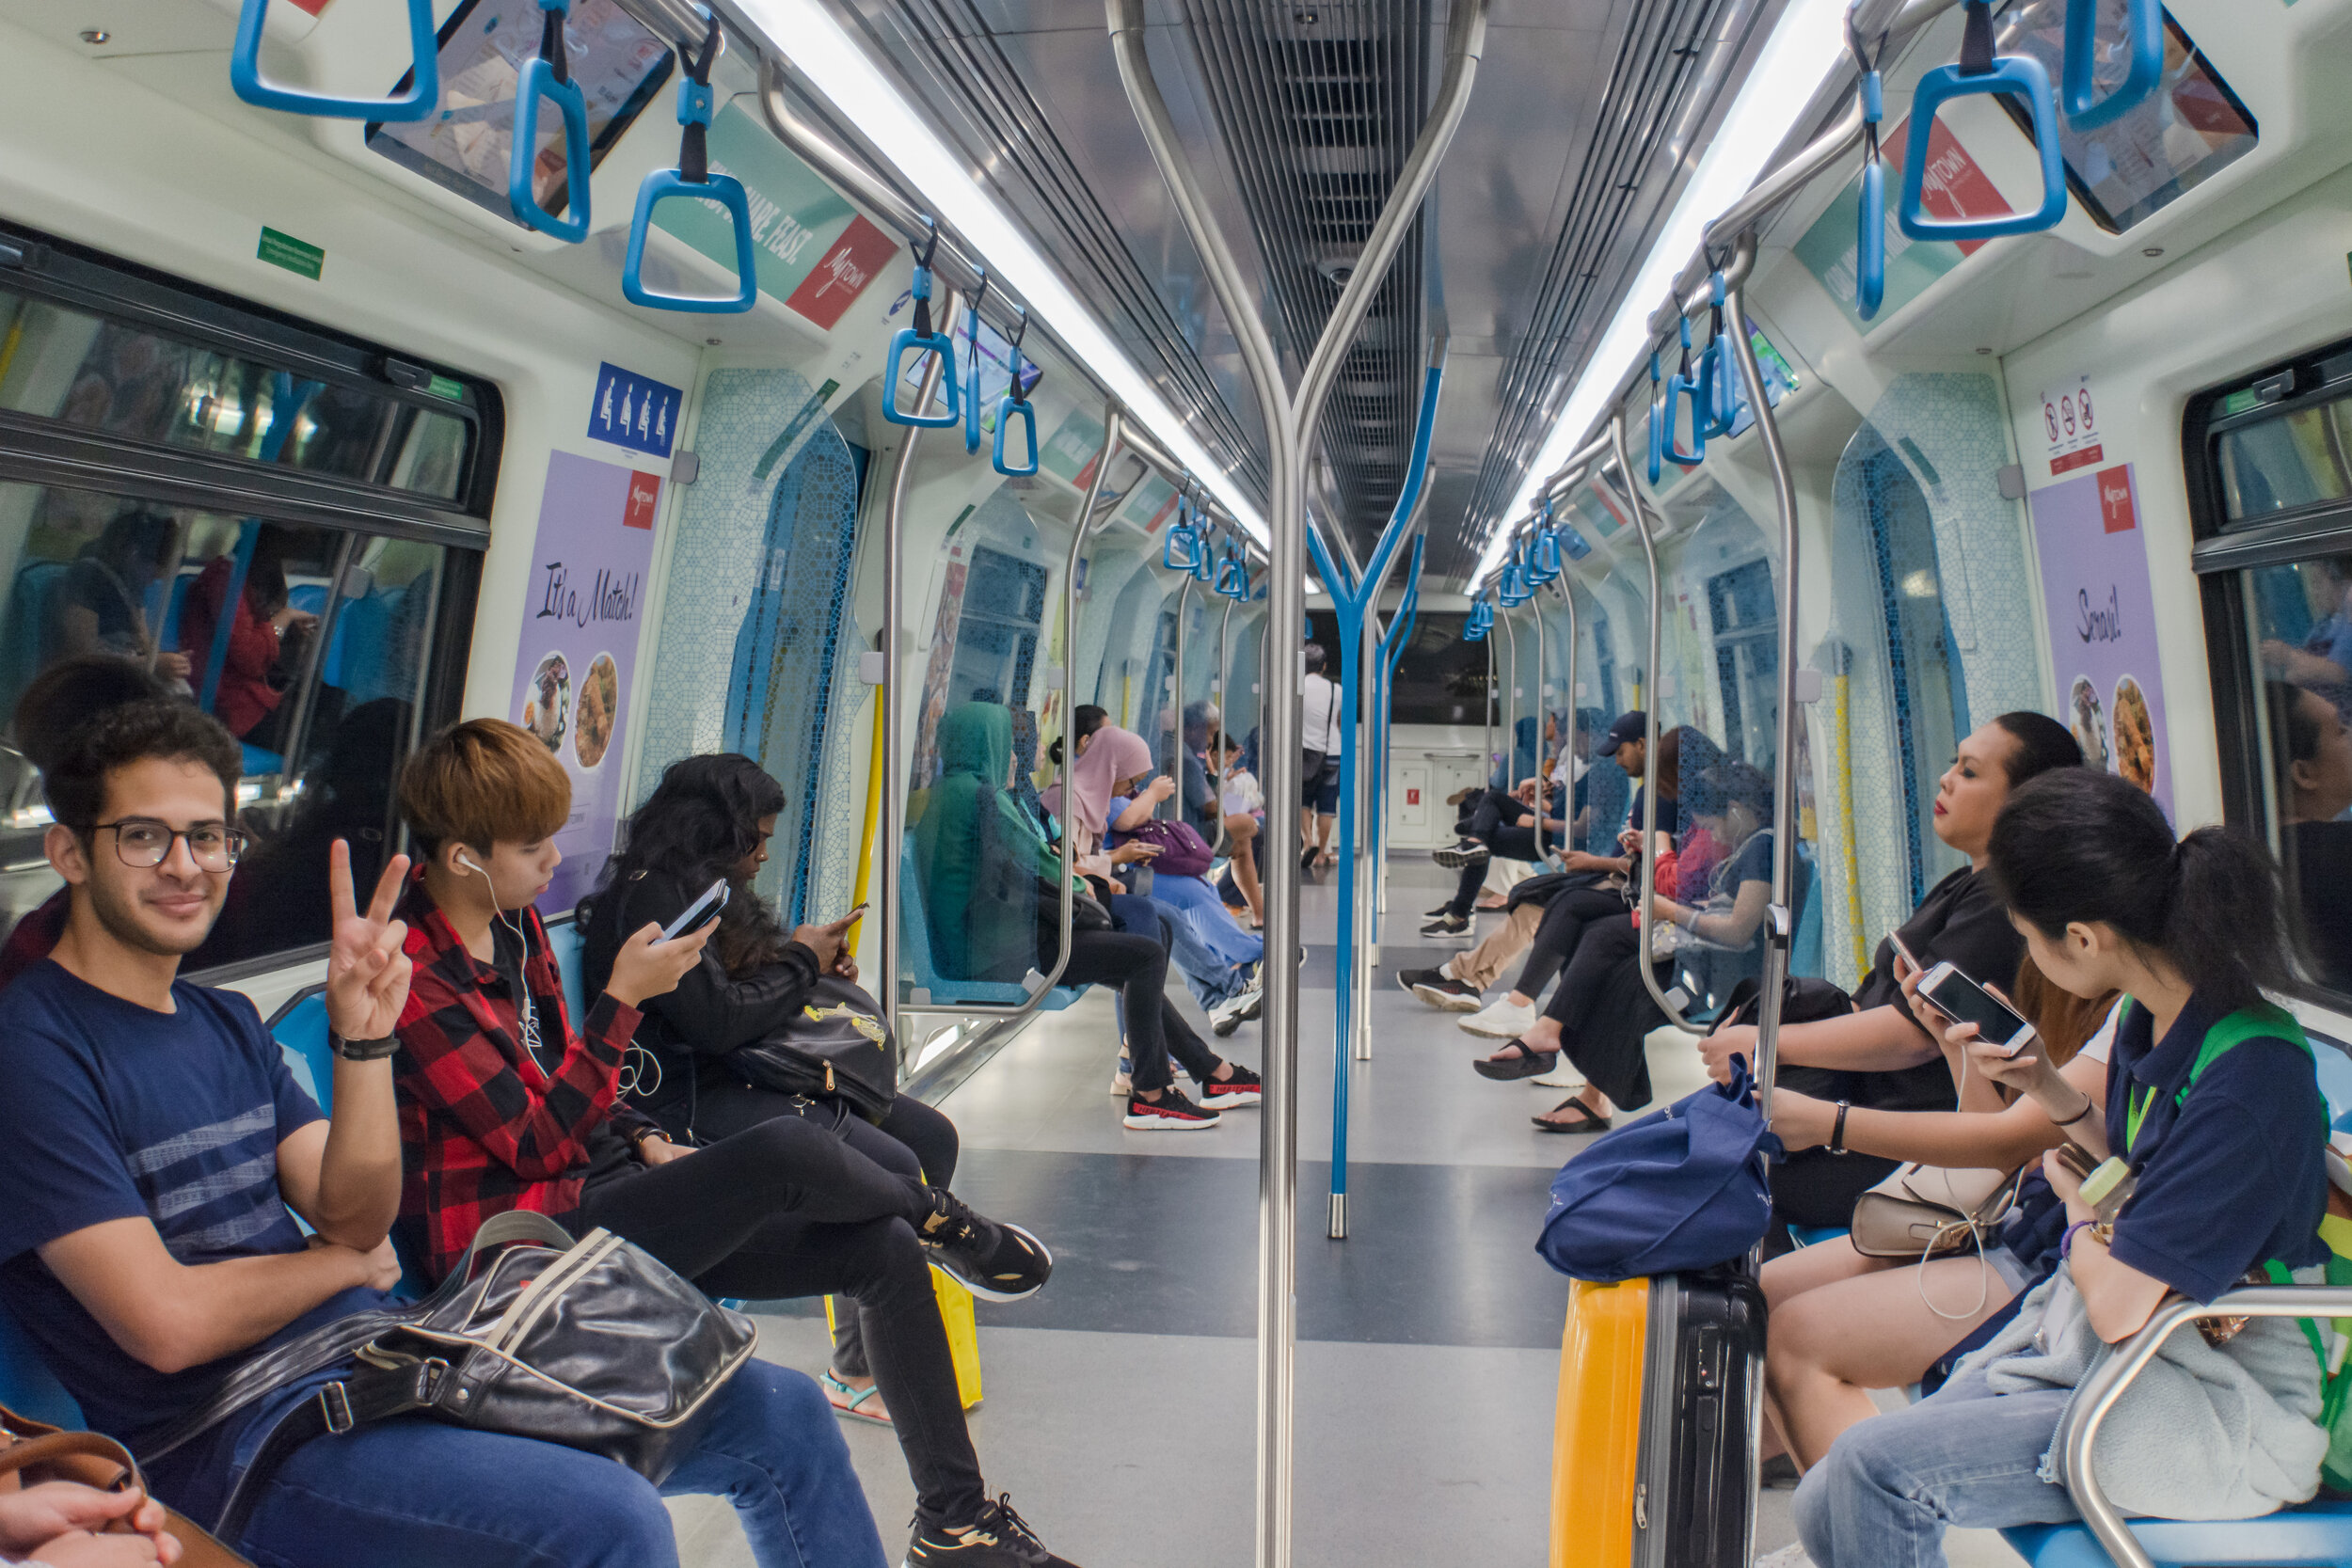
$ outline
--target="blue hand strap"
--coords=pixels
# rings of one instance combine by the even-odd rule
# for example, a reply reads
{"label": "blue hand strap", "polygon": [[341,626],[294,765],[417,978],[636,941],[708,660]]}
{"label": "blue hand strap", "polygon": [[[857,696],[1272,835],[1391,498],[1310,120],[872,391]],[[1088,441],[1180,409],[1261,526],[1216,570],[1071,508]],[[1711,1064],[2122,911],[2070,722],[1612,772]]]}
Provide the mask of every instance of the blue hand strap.
{"label": "blue hand strap", "polygon": [[270,109],[310,116],[391,122],[413,122],[431,119],[440,100],[437,48],[431,0],[406,0],[412,60],[408,91],[388,99],[353,99],[293,90],[269,84],[261,77],[259,59],[269,0],[244,0],[230,60],[231,88],[242,101]]}
{"label": "blue hand strap", "polygon": [[[539,55],[524,64],[519,71],[508,170],[509,209],[516,223],[571,244],[582,243],[589,230],[591,157],[584,96],[580,86],[569,78],[564,29],[569,0],[538,0],[544,17]],[[559,218],[542,207],[536,196],[539,116],[543,103],[558,107],[563,128],[567,217]]]}
{"label": "blue hand strap", "polygon": [[[699,56],[678,51],[685,73],[678,87],[677,119],[682,130],[678,167],[648,174],[639,189],[623,271],[623,293],[629,303],[695,315],[750,311],[757,300],[758,283],[748,194],[738,179],[708,170],[707,138],[713,113],[713,95],[708,77],[721,40],[720,24],[714,15]],[[646,288],[642,279],[644,254],[654,209],[662,200],[676,195],[719,202],[729,214],[735,242],[737,292],[734,295],[696,296],[665,293]]]}
{"label": "blue hand strap", "polygon": [[[952,339],[933,331],[930,307],[932,291],[931,264],[939,239],[933,225],[916,256],[912,287],[913,325],[897,332],[891,339],[885,371],[883,413],[887,421],[915,428],[952,429],[961,419],[961,385],[954,372]],[[905,356],[911,351],[919,356],[937,355],[941,359],[940,390],[945,393],[946,410],[937,414],[903,408],[898,400],[906,385]]]}
{"label": "blue hand strap", "polygon": [[964,437],[967,454],[977,454],[982,443],[981,420],[981,359],[978,335],[981,328],[981,307],[988,290],[988,275],[983,267],[977,270],[977,282],[968,313],[968,346],[965,393],[963,403]]}
{"label": "blue hand strap", "polygon": [[[1010,477],[1031,477],[1039,471],[1039,450],[1035,410],[1026,398],[1023,384],[1024,363],[1021,347],[1025,337],[1026,310],[1016,307],[1016,321],[1009,350],[1009,379],[1007,391],[998,402],[992,464],[997,473]],[[1008,464],[1008,432],[1017,418],[1025,428],[1027,455],[1025,463]]]}
{"label": "blue hand strap", "polygon": [[[1913,239],[1977,241],[2049,230],[2064,217],[2068,201],[2055,96],[2046,68],[2028,55],[1994,56],[1989,0],[1966,0],[1963,48],[1959,62],[1930,71],[1915,87],[1905,148],[1904,175],[1898,217],[1902,231]],[[2023,100],[2029,113],[2032,135],[2038,149],[2042,189],[2037,207],[1991,218],[1934,220],[1928,217],[1922,205],[1931,134],[1937,109],[1953,99],[2010,92]]]}
{"label": "blue hand strap", "polygon": [[2095,79],[2098,0],[2068,0],[2061,75],[2063,107],[2072,127],[2081,133],[2111,123],[2145,102],[2162,83],[2165,56],[2165,26],[2161,0],[2126,0],[2122,40],[2129,54],[2126,80],[2103,99],[2096,97]]}

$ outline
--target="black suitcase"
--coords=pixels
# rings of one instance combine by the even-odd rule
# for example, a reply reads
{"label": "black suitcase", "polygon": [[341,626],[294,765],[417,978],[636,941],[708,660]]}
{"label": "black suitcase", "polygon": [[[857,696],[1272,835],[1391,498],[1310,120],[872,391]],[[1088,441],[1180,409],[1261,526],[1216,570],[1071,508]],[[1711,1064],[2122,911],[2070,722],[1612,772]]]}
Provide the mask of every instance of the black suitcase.
{"label": "black suitcase", "polygon": [[1636,1472],[1632,1568],[1748,1568],[1755,1529],[1767,1311],[1760,1289],[1742,1265],[1712,1271],[1658,1277],[1650,1282],[1641,1429]]}

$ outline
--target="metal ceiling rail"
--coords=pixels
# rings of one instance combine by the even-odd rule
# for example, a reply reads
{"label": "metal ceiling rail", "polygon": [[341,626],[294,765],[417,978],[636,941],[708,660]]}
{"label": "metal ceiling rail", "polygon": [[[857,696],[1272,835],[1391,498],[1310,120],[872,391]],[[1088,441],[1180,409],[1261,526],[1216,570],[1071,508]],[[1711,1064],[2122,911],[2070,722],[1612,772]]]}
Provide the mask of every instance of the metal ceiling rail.
{"label": "metal ceiling rail", "polygon": [[1299,799],[1301,647],[1304,611],[1305,462],[1336,370],[1419,210],[1463,116],[1484,50],[1487,0],[1452,0],[1442,79],[1437,100],[1292,395],[1264,323],[1255,312],[1236,259],[1182,147],[1149,60],[1145,0],[1106,0],[1107,22],[1120,79],[1155,160],[1236,339],[1266,427],[1270,459],[1268,649],[1282,668],[1263,667],[1261,759],[1268,811],[1264,836],[1265,964],[1259,1237],[1256,1562],[1259,1568],[1292,1568],[1295,1448],[1297,1121],[1297,822],[1291,804]]}

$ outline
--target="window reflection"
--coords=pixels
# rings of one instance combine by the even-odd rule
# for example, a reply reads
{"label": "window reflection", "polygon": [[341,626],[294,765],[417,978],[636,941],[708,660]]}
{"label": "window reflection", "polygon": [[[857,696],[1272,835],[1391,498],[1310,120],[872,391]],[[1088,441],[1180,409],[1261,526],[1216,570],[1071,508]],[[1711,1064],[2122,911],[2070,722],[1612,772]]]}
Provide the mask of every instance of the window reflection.
{"label": "window reflection", "polygon": [[2313,977],[2333,990],[2352,994],[2352,556],[2337,555],[2250,571],[2244,578],[2248,615],[2264,677],[2259,721],[2265,763],[2269,833],[2287,878],[2305,957]]}

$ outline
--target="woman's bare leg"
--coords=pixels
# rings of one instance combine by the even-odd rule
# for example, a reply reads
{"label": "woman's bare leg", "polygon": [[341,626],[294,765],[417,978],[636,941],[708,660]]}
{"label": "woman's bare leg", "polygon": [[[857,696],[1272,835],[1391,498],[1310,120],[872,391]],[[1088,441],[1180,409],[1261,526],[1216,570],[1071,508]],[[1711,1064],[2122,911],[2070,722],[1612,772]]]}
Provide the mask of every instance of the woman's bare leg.
{"label": "woman's bare leg", "polygon": [[1236,882],[1254,919],[1263,922],[1263,895],[1255,861],[1254,842],[1258,830],[1256,819],[1245,812],[1225,816],[1225,826],[1232,844],[1231,861]]}

